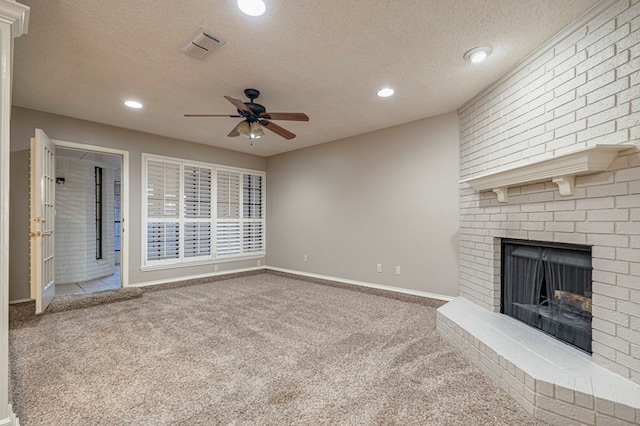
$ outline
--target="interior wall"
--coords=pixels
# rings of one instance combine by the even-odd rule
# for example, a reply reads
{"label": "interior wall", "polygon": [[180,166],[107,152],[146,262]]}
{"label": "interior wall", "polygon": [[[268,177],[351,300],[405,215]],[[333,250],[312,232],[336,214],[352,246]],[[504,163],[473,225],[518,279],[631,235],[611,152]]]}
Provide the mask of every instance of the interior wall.
{"label": "interior wall", "polygon": [[[448,296],[458,296],[458,236],[459,124],[455,112],[267,158],[267,248],[267,265],[275,267]],[[382,264],[382,273],[377,273],[377,264]],[[396,266],[400,267],[400,275],[396,275]]]}
{"label": "interior wall", "polygon": [[[145,271],[141,271],[142,246],[141,213],[143,194],[141,179],[142,152],[262,171],[266,170],[266,160],[262,157],[188,142],[72,118],[21,108],[16,106],[12,109],[11,132],[11,151],[27,151],[35,128],[41,128],[52,139],[123,150],[129,152],[129,217],[123,226],[129,234],[129,284],[151,282],[214,273],[214,264]],[[28,299],[30,295],[28,275],[29,265],[28,219],[29,215],[28,187],[29,179],[28,154],[20,153],[12,155],[11,173],[10,260],[10,300]],[[218,263],[220,271],[257,266],[257,259]]]}
{"label": "interior wall", "polygon": [[30,215],[29,184],[30,157],[29,150],[10,152],[10,213],[9,218],[10,224],[9,247],[10,256],[9,267],[9,301],[21,300],[30,298],[30,274],[29,264],[30,248],[29,244],[30,240],[28,236]]}

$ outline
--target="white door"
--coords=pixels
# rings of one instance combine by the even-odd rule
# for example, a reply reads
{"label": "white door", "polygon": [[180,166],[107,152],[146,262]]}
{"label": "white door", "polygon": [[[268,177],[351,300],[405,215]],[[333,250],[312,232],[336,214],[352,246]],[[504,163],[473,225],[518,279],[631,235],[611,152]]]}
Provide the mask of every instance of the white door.
{"label": "white door", "polygon": [[30,223],[31,281],[31,296],[36,302],[36,315],[44,312],[55,295],[54,233],[55,215],[55,146],[41,129],[36,129],[35,137],[31,139],[31,183],[30,187],[31,205]]}

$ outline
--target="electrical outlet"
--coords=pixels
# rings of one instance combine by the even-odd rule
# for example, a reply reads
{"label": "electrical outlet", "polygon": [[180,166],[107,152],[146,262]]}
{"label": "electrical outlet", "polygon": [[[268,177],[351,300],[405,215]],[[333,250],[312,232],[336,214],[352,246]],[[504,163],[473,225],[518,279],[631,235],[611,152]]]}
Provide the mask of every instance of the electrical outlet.
{"label": "electrical outlet", "polygon": [[257,266],[261,266],[261,260],[257,260]]}
{"label": "electrical outlet", "polygon": [[218,272],[219,270],[219,265],[214,265],[214,272]]}
{"label": "electrical outlet", "polygon": [[382,264],[377,264],[377,271],[378,273],[382,273]]}
{"label": "electrical outlet", "polygon": [[401,273],[401,268],[400,266],[396,266],[395,271],[396,275],[400,275]]}
{"label": "electrical outlet", "polygon": [[303,257],[304,262],[307,262],[308,260],[308,256],[305,254]]}

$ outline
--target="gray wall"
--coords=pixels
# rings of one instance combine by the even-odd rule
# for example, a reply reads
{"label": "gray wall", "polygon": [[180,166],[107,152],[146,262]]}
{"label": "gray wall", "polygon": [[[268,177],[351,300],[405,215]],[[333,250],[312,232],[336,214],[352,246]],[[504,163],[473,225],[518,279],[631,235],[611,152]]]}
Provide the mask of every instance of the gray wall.
{"label": "gray wall", "polygon": [[[449,296],[458,296],[458,235],[459,125],[455,112],[267,158],[267,265],[276,267]],[[377,263],[383,264],[383,273],[376,273]],[[395,266],[401,266],[401,275],[395,275]],[[306,253],[308,262],[302,261]]]}
{"label": "gray wall", "polygon": [[[150,153],[231,166],[264,171],[266,167],[266,159],[246,154],[115,127],[21,108],[15,106],[12,110],[11,131],[11,141],[12,161],[11,165],[10,240],[10,300],[18,300],[30,297],[28,274],[29,269],[28,222],[29,213],[28,190],[29,175],[28,156],[24,151],[29,149],[29,142],[34,133],[34,128],[41,128],[53,139],[119,149],[129,151],[130,173],[128,182],[130,215],[125,226],[130,238],[129,257],[129,280],[131,284],[203,274],[213,273],[213,264],[194,267],[184,267],[144,272],[140,270],[141,260],[141,152]],[[256,266],[256,260],[246,260],[220,264],[220,271]]]}
{"label": "gray wall", "polygon": [[28,149],[10,153],[10,223],[9,246],[10,253],[9,274],[9,300],[30,299],[29,255],[29,220],[30,216],[29,205],[29,181],[30,159]]}

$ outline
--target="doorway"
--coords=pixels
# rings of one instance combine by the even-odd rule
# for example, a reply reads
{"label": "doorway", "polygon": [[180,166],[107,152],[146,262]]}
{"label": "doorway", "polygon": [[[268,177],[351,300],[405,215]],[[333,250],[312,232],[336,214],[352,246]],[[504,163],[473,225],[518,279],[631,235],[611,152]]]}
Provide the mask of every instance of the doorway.
{"label": "doorway", "polygon": [[55,296],[98,292],[122,287],[121,260],[122,251],[121,236],[122,215],[121,200],[123,156],[118,154],[61,146],[56,142],[56,183],[55,187],[56,207],[55,228],[56,232],[55,245]]}

